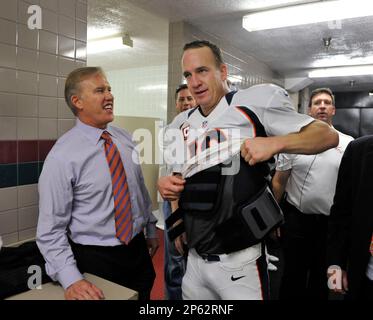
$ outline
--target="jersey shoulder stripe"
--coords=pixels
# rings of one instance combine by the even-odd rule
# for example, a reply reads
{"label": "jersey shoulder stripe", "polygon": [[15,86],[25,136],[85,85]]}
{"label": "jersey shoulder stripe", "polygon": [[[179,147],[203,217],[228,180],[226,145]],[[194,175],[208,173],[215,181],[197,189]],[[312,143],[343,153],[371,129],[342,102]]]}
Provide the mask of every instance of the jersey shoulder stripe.
{"label": "jersey shoulder stripe", "polygon": [[255,134],[255,136],[263,137],[267,137],[264,127],[260,121],[259,120],[255,113],[248,108],[243,106],[236,106],[235,108],[244,115],[253,126]]}

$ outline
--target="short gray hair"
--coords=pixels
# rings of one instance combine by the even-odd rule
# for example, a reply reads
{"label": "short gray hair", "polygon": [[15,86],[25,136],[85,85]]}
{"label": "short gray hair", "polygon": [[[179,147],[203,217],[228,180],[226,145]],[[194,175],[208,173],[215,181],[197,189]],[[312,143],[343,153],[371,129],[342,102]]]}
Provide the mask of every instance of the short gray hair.
{"label": "short gray hair", "polygon": [[67,104],[75,115],[77,115],[77,109],[71,100],[72,96],[79,94],[80,90],[80,82],[81,82],[90,76],[97,74],[102,74],[104,77],[105,75],[104,71],[99,67],[82,67],[84,68],[79,68],[72,71],[68,76],[65,83],[65,88],[64,92],[65,100]]}

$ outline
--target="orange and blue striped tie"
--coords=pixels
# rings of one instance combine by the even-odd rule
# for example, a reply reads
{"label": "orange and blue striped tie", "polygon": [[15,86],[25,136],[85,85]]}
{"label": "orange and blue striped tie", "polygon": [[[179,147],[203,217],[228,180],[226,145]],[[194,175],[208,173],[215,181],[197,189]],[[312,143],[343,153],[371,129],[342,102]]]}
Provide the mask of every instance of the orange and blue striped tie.
{"label": "orange and blue striped tie", "polygon": [[115,144],[112,140],[108,132],[104,131],[101,136],[105,141],[104,145],[106,158],[107,160],[111,175],[114,200],[115,221],[116,231],[116,236],[118,239],[126,244],[131,240],[132,234],[132,217],[130,197],[126,175],[119,152]]}

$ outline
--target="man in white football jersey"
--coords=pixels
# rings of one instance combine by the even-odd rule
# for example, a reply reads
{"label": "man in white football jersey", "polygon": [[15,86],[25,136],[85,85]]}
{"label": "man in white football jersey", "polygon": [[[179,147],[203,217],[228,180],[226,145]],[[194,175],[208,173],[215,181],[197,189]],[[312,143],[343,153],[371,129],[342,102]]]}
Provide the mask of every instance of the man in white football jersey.
{"label": "man in white football jersey", "polygon": [[[264,245],[260,242],[250,245],[252,239],[246,241],[244,223],[237,223],[237,215],[243,212],[238,209],[232,209],[238,198],[242,200],[245,195],[256,195],[258,190],[264,190],[257,183],[262,184],[268,172],[268,164],[274,155],[282,152],[311,154],[321,152],[338,144],[338,134],[327,125],[306,115],[296,114],[286,91],[276,85],[260,85],[236,92],[229,92],[227,84],[227,65],[222,62],[220,49],[208,41],[195,41],[185,45],[182,60],[182,69],[189,88],[199,106],[191,111],[185,111],[175,118],[175,130],[167,133],[166,140],[173,136],[169,141],[178,141],[169,145],[166,154],[167,161],[173,163],[173,175],[160,178],[158,182],[158,188],[163,198],[169,200],[178,200],[184,212],[183,222],[186,233],[186,239],[189,249],[187,269],[182,285],[183,299],[269,299],[269,285]],[[221,175],[223,171],[221,163],[232,158],[241,152],[240,167],[238,172],[230,172],[234,178],[231,187],[217,176],[216,172]],[[183,154],[171,159],[172,151],[179,151],[186,150]],[[243,167],[249,173],[250,179],[240,173]],[[176,239],[177,247],[182,250],[181,237]]]}

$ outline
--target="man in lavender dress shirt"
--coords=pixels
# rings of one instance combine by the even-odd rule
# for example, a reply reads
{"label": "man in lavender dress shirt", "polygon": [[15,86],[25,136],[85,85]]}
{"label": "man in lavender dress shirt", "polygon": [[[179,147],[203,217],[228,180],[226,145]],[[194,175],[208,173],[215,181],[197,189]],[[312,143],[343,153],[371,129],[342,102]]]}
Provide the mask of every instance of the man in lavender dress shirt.
{"label": "man in lavender dress shirt", "polygon": [[[47,157],[39,181],[39,218],[37,230],[37,244],[46,262],[46,270],[48,275],[64,287],[66,299],[84,300],[93,299],[105,299],[102,291],[83,277],[82,273],[88,272],[135,290],[139,292],[139,299],[149,299],[155,276],[151,258],[155,253],[158,247],[155,224],[156,220],[152,214],[150,197],[146,189],[140,165],[132,160],[137,155],[130,134],[121,129],[107,125],[114,120],[113,109],[113,97],[110,86],[103,71],[96,67],[87,67],[74,70],[67,78],[65,88],[65,100],[77,118],[76,126],[59,138]],[[127,246],[116,237],[114,214],[114,203],[111,177],[104,150],[104,140],[100,137],[104,131],[108,132],[119,151],[127,177],[132,215],[132,237]]]}

